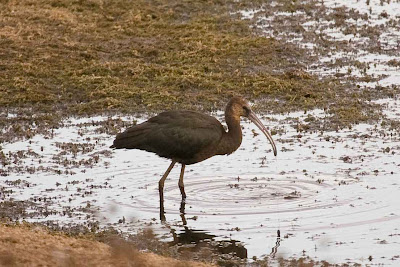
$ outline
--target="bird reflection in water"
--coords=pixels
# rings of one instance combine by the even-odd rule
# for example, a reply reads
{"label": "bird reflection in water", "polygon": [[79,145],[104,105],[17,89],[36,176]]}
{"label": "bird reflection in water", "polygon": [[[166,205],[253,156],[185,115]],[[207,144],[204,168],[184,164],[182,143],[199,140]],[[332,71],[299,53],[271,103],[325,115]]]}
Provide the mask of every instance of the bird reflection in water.
{"label": "bird reflection in water", "polygon": [[203,230],[192,229],[187,226],[187,221],[185,215],[185,201],[182,201],[180,207],[180,216],[182,221],[183,227],[175,228],[167,223],[164,212],[160,211],[160,215],[163,219],[163,223],[169,228],[172,235],[173,241],[168,243],[172,246],[179,246],[178,251],[182,253],[186,251],[195,252],[199,252],[205,247],[219,254],[229,255],[243,259],[247,259],[247,250],[240,241],[234,240],[214,240],[218,236],[208,233]]}
{"label": "bird reflection in water", "polygon": [[[168,243],[172,246],[180,246],[179,252],[181,252],[190,250],[192,252],[200,251],[205,246],[220,254],[227,254],[238,257],[241,259],[247,259],[247,251],[242,242],[235,240],[227,240],[217,241],[214,239],[218,236],[210,234],[203,230],[195,230],[187,226],[187,221],[185,215],[185,208],[186,204],[185,200],[182,200],[180,206],[180,215],[182,222],[182,229],[173,228],[172,226],[167,223],[164,211],[164,209],[160,207],[160,216],[163,223],[169,228],[172,235],[173,241]],[[277,237],[275,243],[268,258],[275,259],[277,253],[280,246],[281,240],[280,230],[277,230]],[[186,247],[185,245],[191,245]]]}

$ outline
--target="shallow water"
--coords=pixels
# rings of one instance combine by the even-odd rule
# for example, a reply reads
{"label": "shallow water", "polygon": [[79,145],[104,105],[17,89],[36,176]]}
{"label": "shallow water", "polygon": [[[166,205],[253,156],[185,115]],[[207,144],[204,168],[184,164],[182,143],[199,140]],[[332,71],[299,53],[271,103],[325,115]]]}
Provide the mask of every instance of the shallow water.
{"label": "shallow water", "polygon": [[[265,136],[252,134],[260,132],[251,123],[243,122],[245,136],[241,148],[230,156],[217,156],[195,165],[187,166],[184,180],[187,197],[184,217],[180,216],[181,198],[177,183],[181,166],[175,165],[165,184],[166,223],[159,222],[158,181],[170,162],[147,152],[136,150],[113,150],[110,155],[102,153],[96,163],[84,165],[76,162],[87,162],[99,152],[112,151],[107,148],[112,142],[113,136],[98,133],[99,126],[82,125],[81,123],[108,119],[103,117],[70,120],[65,127],[54,131],[54,136],[49,139],[36,135],[32,140],[6,144],[3,149],[5,154],[23,150],[31,152],[19,161],[7,166],[7,176],[2,178],[1,186],[15,191],[2,199],[35,200],[39,206],[46,207],[47,213],[40,213],[27,220],[32,221],[55,221],[62,225],[69,223],[85,223],[99,220],[101,226],[111,225],[126,233],[134,233],[139,228],[150,225],[163,240],[176,244],[195,243],[202,241],[235,241],[228,249],[243,257],[298,257],[307,255],[315,259],[341,263],[348,262],[366,263],[371,255],[373,263],[395,264],[399,260],[400,242],[400,200],[397,196],[400,188],[398,159],[399,133],[389,131],[375,125],[357,125],[353,128],[334,132],[297,132],[294,127],[312,114],[317,120],[327,116],[319,109],[306,114],[300,113],[264,117],[263,122],[278,133],[274,137],[279,149],[276,159]],[[90,152],[71,152],[59,143],[92,144]],[[396,114],[399,104],[390,103],[390,112]],[[29,166],[35,166],[35,171],[27,172]],[[281,239],[277,241],[277,230],[281,232]],[[10,183],[19,179],[25,182]],[[133,118],[122,118],[128,121]]]}
{"label": "shallow water", "polygon": [[[339,77],[350,78],[366,78],[357,83],[362,87],[391,86],[400,84],[399,67],[396,63],[400,52],[400,1],[396,0],[389,1],[373,0],[368,1],[352,0],[326,0],[322,1],[296,1],[300,3],[315,3],[314,10],[301,9],[294,12],[277,12],[272,7],[286,6],[288,2],[280,1],[272,1],[256,10],[244,10],[239,12],[243,19],[252,19],[256,27],[262,30],[267,38],[271,37],[283,40],[307,49],[310,56],[317,56],[315,63],[307,66],[307,71],[323,76],[335,75]],[[321,40],[327,40],[326,47],[321,47]],[[371,77],[373,81],[368,81]]]}

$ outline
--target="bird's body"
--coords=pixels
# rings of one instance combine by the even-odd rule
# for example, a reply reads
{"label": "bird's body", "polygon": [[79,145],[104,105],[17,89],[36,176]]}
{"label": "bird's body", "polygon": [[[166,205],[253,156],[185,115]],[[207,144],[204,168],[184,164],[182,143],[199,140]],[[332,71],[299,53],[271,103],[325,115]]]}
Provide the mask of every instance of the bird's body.
{"label": "bird's body", "polygon": [[243,99],[239,97],[233,97],[227,105],[225,112],[225,120],[228,127],[228,131],[226,131],[220,122],[215,117],[192,111],[168,111],[151,118],[145,122],[131,127],[118,135],[110,148],[123,149],[140,149],[155,153],[162,157],[171,159],[173,161],[159,182],[160,204],[160,213],[162,219],[164,214],[163,201],[163,189],[165,180],[176,162],[182,163],[179,185],[183,201],[186,197],[183,181],[184,170],[186,165],[197,163],[216,155],[221,155],[230,154],[238,149],[242,141],[242,132],[240,124],[240,116],[248,117],[252,122],[256,124],[269,140],[273,148],[274,155],[278,154],[276,148],[271,136],[262,123],[251,110],[249,104]]}
{"label": "bird's body", "polygon": [[159,156],[175,160],[177,162],[188,165],[200,162],[215,155],[229,154],[236,150],[241,144],[241,135],[237,140],[233,140],[231,149],[226,150],[224,139],[228,138],[227,133],[221,123],[215,117],[192,111],[167,111],[156,116],[141,124],[129,128],[124,132],[117,136],[112,147],[115,148],[140,149],[155,153]]}

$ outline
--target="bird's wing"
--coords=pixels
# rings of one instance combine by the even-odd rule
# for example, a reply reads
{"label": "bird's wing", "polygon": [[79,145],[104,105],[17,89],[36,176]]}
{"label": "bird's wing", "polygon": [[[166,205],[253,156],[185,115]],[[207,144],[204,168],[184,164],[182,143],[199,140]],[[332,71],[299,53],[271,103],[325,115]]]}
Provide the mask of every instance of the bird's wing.
{"label": "bird's wing", "polygon": [[160,114],[139,125],[129,128],[124,132],[118,135],[114,143],[114,147],[119,148],[135,148],[153,152],[163,157],[172,158],[189,158],[193,156],[197,153],[210,146],[219,142],[224,131],[222,126],[216,118],[199,113],[190,111],[169,111]]}

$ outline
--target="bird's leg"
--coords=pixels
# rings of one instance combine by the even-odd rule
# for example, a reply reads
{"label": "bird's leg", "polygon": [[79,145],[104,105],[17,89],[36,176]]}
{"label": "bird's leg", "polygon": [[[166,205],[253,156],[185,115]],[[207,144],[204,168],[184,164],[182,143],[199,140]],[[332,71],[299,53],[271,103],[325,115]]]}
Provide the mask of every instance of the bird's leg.
{"label": "bird's leg", "polygon": [[185,193],[183,180],[185,168],[185,164],[182,164],[181,172],[180,174],[179,183],[178,183],[181,193],[182,197],[182,201],[186,199],[186,195]]}
{"label": "bird's leg", "polygon": [[163,195],[163,191],[164,185],[166,179],[176,162],[176,161],[173,160],[168,168],[162,177],[159,181],[159,190],[160,196]]}
{"label": "bird's leg", "polygon": [[173,160],[172,162],[162,177],[159,181],[159,186],[160,204],[160,219],[163,220],[163,217],[165,221],[164,210],[164,199],[163,194],[164,184],[166,179],[176,162],[176,161]]}

